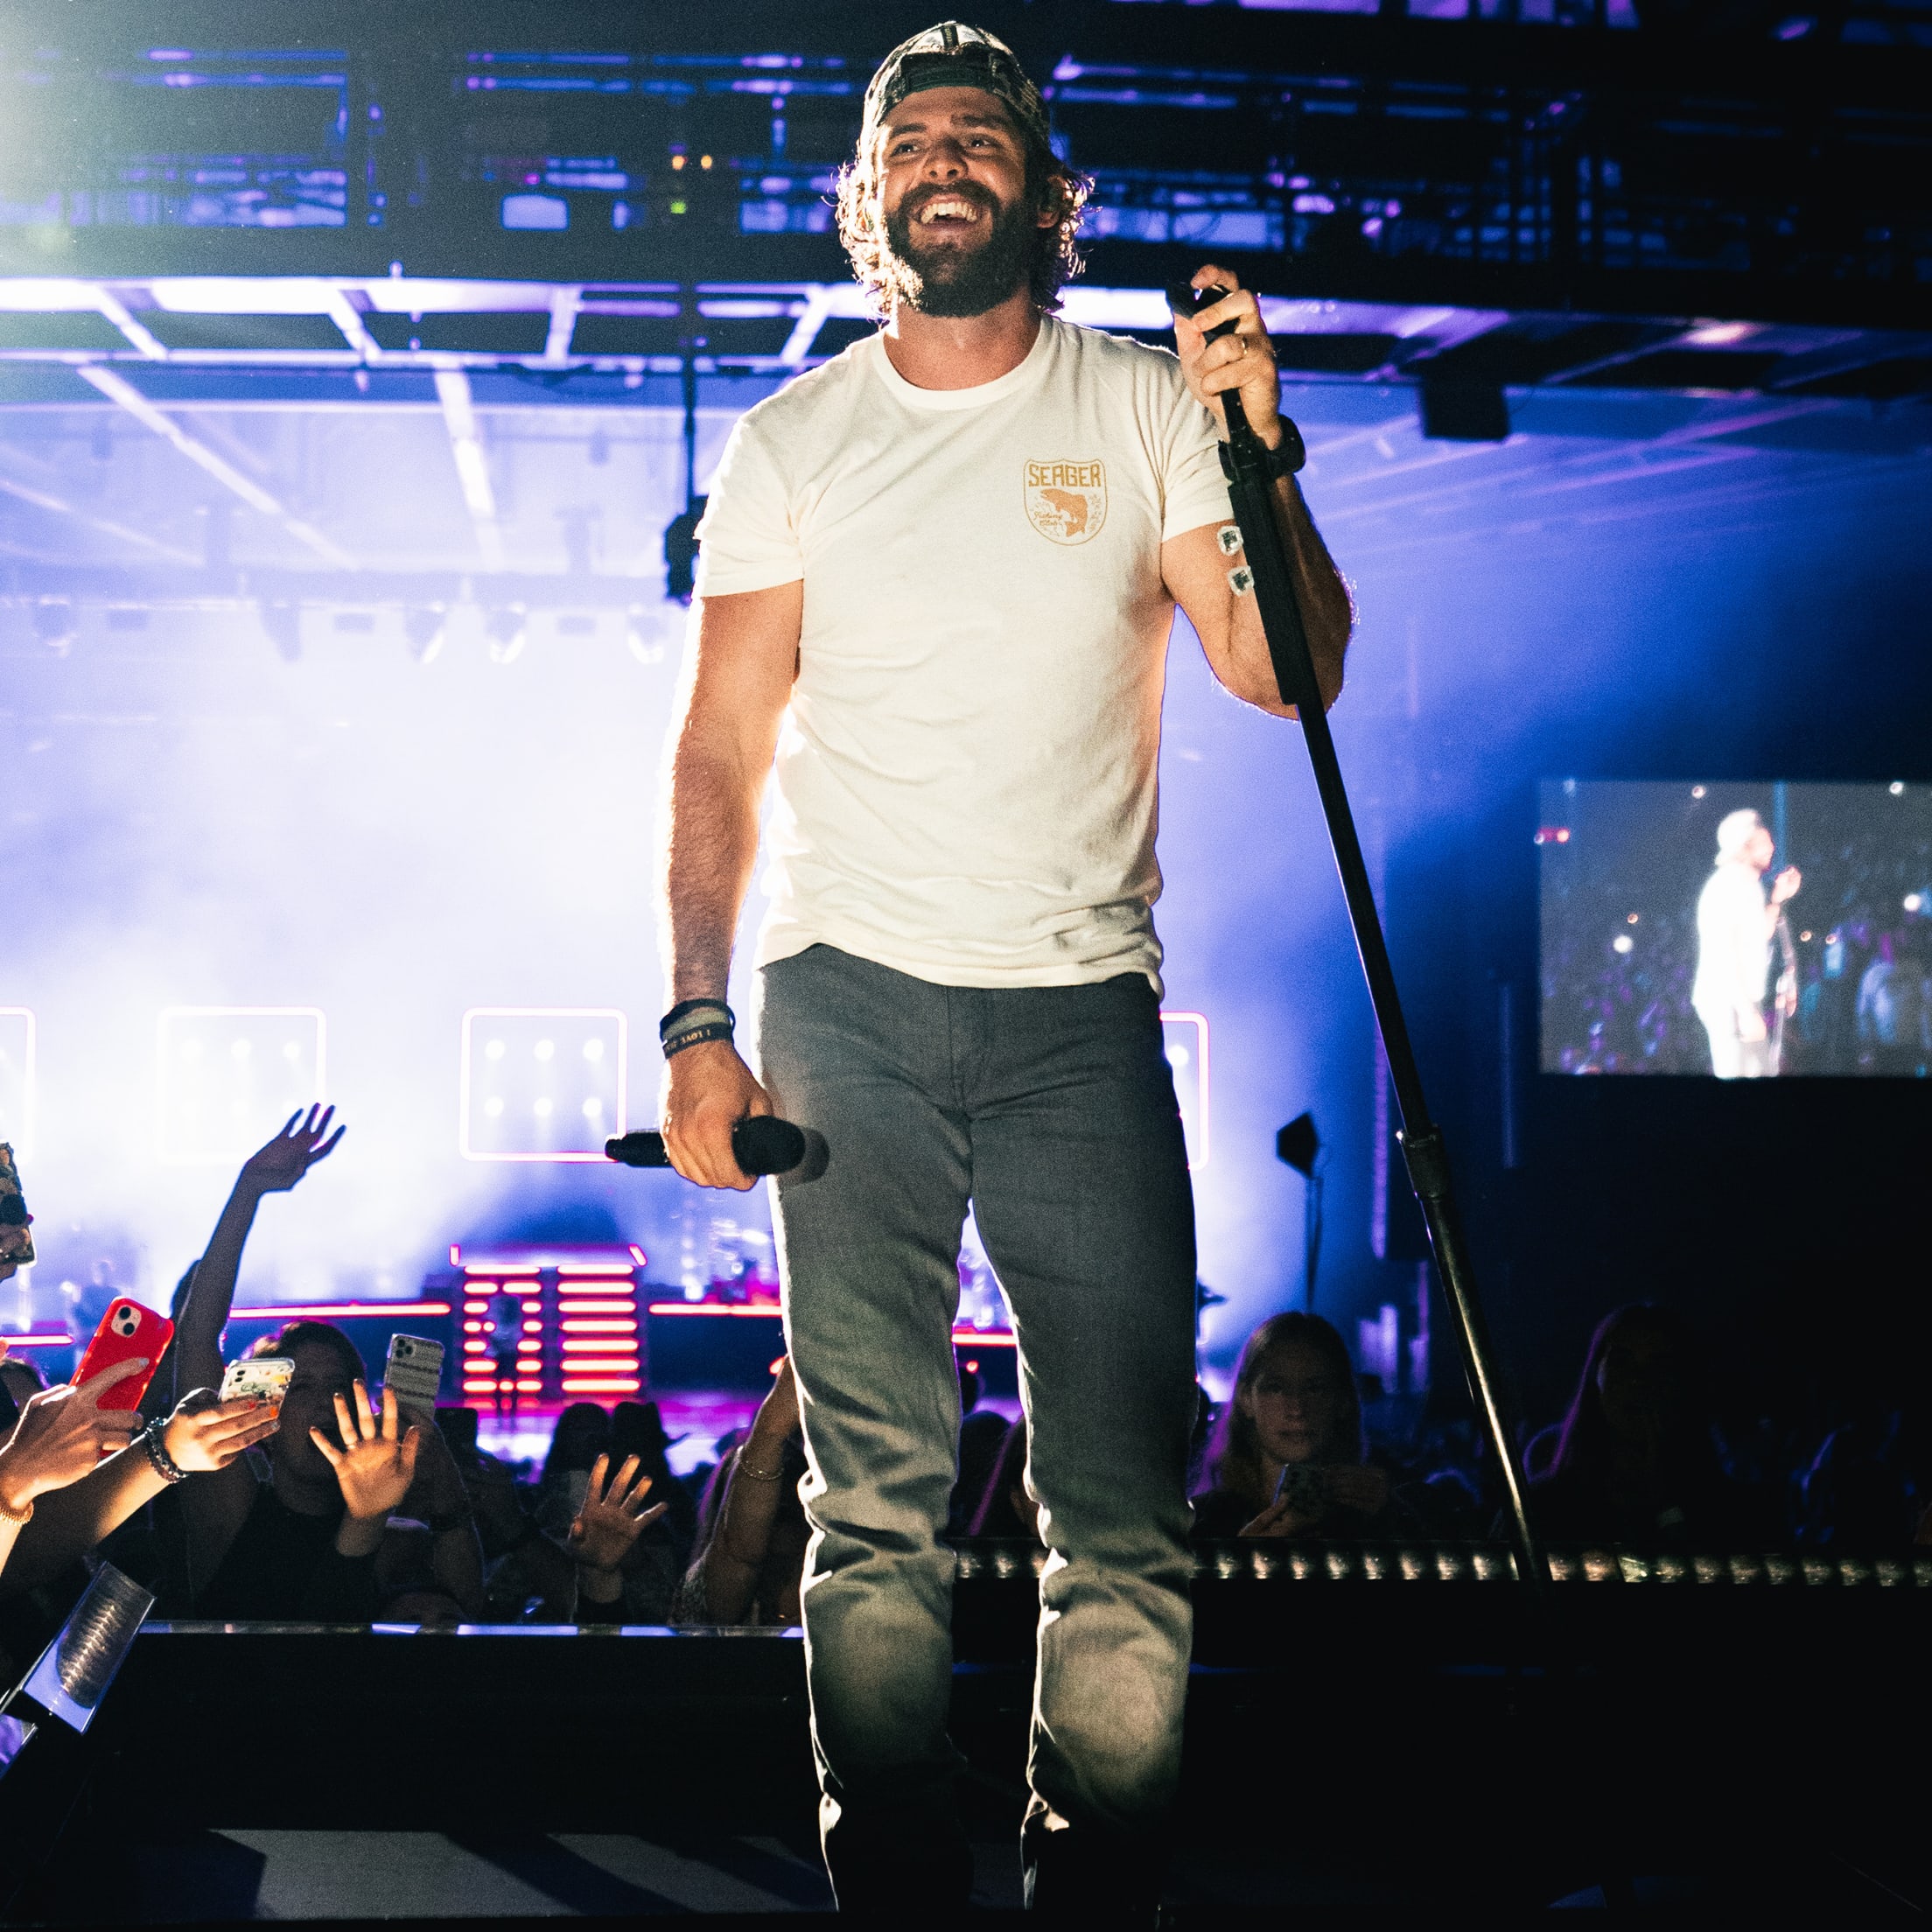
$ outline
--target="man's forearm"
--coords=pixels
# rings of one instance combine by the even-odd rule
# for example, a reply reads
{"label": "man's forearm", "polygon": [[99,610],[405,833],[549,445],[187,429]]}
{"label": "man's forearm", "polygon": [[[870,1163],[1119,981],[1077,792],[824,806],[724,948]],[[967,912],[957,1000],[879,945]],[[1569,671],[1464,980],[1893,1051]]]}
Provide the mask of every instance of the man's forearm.
{"label": "man's forearm", "polygon": [[[1284,478],[1275,486],[1274,508],[1288,558],[1292,587],[1325,709],[1333,704],[1342,688],[1344,659],[1353,620],[1351,599],[1292,478]],[[1280,692],[1256,598],[1252,591],[1239,593],[1231,587],[1226,592],[1227,658],[1222,681],[1245,701],[1281,716],[1292,713],[1292,702]]]}
{"label": "man's forearm", "polygon": [[762,780],[751,781],[738,766],[707,749],[687,724],[673,761],[666,801],[661,884],[665,976],[669,1002],[725,996],[738,919],[755,860],[758,838],[757,801]]}
{"label": "man's forearm", "polygon": [[51,1578],[106,1537],[168,1487],[144,1451],[136,1446],[116,1453],[74,1483],[40,1496],[9,1580],[10,1588],[25,1589]]}
{"label": "man's forearm", "polygon": [[1353,608],[1348,589],[1315,526],[1293,476],[1281,479],[1275,486],[1276,518],[1286,541],[1297,600],[1325,708],[1333,704],[1342,689],[1345,655],[1353,624]]}

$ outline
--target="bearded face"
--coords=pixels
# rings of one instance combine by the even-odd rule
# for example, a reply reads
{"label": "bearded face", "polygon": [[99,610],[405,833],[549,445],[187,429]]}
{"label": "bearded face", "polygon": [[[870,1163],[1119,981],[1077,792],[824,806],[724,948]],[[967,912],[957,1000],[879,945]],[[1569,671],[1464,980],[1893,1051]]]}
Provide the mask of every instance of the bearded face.
{"label": "bearded face", "polygon": [[1038,228],[1034,213],[1024,195],[1003,204],[990,188],[970,178],[948,184],[926,184],[908,191],[884,221],[887,246],[885,267],[893,294],[914,310],[937,318],[968,318],[985,313],[1010,298],[1026,280]]}

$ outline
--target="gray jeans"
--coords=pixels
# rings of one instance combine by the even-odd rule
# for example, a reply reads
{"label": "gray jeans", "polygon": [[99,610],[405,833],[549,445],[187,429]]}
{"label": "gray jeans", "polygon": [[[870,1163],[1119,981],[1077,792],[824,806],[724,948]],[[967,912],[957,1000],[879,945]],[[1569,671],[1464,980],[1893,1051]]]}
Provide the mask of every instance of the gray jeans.
{"label": "gray jeans", "polygon": [[802,1600],[826,1860],[842,1905],[865,1908],[964,1897],[970,1873],[949,1797],[957,1757],[949,1741],[951,1550],[940,1541],[956,1474],[959,1395],[951,1335],[962,1229],[969,1202],[1013,1312],[1030,1441],[1027,1476],[1046,1544],[1025,1845],[1032,1902],[1071,1904],[1158,1883],[1158,1825],[1177,1775],[1191,1631],[1185,1471],[1194,1401],[1195,1267],[1193,1209],[1183,1137],[1152,989],[1138,974],[1067,989],[949,989],[820,946],[761,972],[757,1034],[760,1072],[780,1113],[823,1135],[830,1155],[822,1175],[774,1185],[788,1346],[801,1391],[808,1471],[802,1491],[812,1530]]}

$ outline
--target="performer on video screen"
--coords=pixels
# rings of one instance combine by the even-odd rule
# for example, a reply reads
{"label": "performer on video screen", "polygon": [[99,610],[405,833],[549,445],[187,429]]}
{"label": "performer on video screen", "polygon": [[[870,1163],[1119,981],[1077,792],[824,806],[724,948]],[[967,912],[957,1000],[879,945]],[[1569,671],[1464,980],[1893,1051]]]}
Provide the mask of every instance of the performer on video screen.
{"label": "performer on video screen", "polygon": [[[1025,1860],[1036,1905],[1151,1918],[1160,1878],[1158,1829],[1177,1771],[1191,1632],[1185,1467],[1194,1396],[1195,1243],[1185,1148],[1158,1018],[1154,794],[1166,650],[1178,602],[1225,687],[1264,711],[1292,716],[1279,701],[1217,457],[1215,395],[1235,388],[1265,443],[1280,444],[1279,380],[1256,301],[1224,268],[1196,275],[1232,292],[1177,330],[1179,356],[1056,319],[1088,186],[1054,155],[1040,95],[1000,41],[951,22],[903,44],[873,77],[839,206],[842,234],[885,327],[748,412],[735,428],[710,496],[664,819],[666,1144],[680,1172],[707,1186],[745,1187],[729,1139],[738,1118],[774,1110],[824,1137],[830,1160],[780,1180],[773,1192],[789,1349],[802,1404],[811,1540],[802,1593],[824,1852],[842,1908],[898,1914],[964,1905],[972,1864],[952,1797],[950,1550],[940,1540],[955,1480],[960,1401],[951,1330],[969,1201],[1016,1318],[1032,1434],[1026,1477],[1046,1550]],[[1350,600],[1288,475],[1277,488],[1324,695],[1340,691]],[[757,949],[757,1074],[735,1050],[726,976],[775,752],[767,916]]]}
{"label": "performer on video screen", "polygon": [[[1746,808],[1729,813],[1718,823],[1717,862],[1698,900],[1698,964],[1692,990],[1692,1004],[1708,1035],[1714,1075],[1723,1079],[1773,1076],[1780,1070],[1783,1025],[1796,1011],[1796,955],[1782,907],[1801,889],[1800,872],[1787,866],[1774,880],[1768,902],[1761,881],[1774,856],[1774,844],[1756,811]],[[1774,936],[1780,940],[1780,971],[1773,1002],[1774,1021],[1767,1023],[1766,992]]]}

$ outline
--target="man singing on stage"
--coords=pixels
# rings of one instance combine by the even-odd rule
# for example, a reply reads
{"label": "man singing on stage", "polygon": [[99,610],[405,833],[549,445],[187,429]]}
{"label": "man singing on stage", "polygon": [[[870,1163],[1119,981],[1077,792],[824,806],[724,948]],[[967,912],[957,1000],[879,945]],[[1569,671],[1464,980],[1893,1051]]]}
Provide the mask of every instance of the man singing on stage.
{"label": "man singing on stage", "polygon": [[[663,819],[665,1138],[678,1171],[702,1185],[745,1188],[729,1138],[735,1121],[774,1110],[824,1137],[830,1159],[779,1181],[774,1208],[808,1469],[801,1490],[813,1531],[802,1598],[825,1857],[843,1908],[902,1913],[963,1904],[972,1868],[952,1798],[950,1551],[940,1540],[955,1475],[960,1400],[951,1335],[962,1227],[970,1202],[1013,1313],[1032,1438],[1026,1475],[1046,1548],[1024,1857],[1035,1907],[1151,1914],[1160,1880],[1158,1826],[1177,1774],[1191,1632],[1185,1467],[1194,1404],[1194,1240],[1185,1147],[1158,1022],[1161,950],[1154,934],[1156,773],[1166,649],[1177,602],[1232,694],[1283,717],[1218,458],[1213,396],[1236,388],[1265,444],[1282,444],[1278,374],[1255,299],[1220,267],[1194,278],[1232,292],[1176,329],[1180,357],[1056,320],[1088,186],[1054,155],[1040,95],[1000,41],[951,22],[905,42],[874,75],[839,202],[842,238],[886,318],[882,331],[749,411],[735,428],[710,498]],[[1338,694],[1351,617],[1348,595],[1287,473],[1276,494],[1324,697]],[[726,975],[775,757],[767,915],[758,945],[756,1076],[735,1048]]]}
{"label": "man singing on stage", "polygon": [[1781,908],[1800,889],[1801,875],[1796,867],[1782,871],[1772,885],[1768,903],[1760,882],[1774,855],[1774,841],[1754,809],[1744,808],[1726,814],[1717,828],[1717,864],[1699,894],[1697,909],[1698,959],[1691,1003],[1708,1035],[1714,1075],[1721,1079],[1760,1077],[1779,1072],[1772,1028],[1766,1020],[1765,1002],[1773,937],[1781,937],[1782,956],[1774,1003],[1778,1032],[1796,1007],[1796,962]]}

